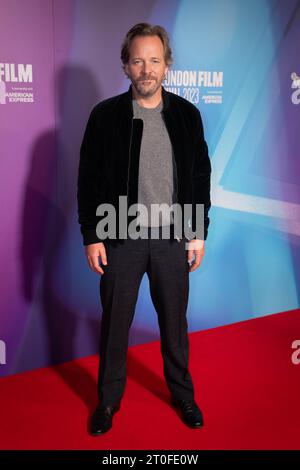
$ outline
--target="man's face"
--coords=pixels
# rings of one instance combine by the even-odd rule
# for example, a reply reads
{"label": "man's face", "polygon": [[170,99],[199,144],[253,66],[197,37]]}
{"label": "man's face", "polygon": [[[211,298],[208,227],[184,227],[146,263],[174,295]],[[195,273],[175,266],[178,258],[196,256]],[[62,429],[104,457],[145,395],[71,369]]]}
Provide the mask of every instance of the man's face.
{"label": "man's face", "polygon": [[162,42],[158,36],[136,36],[131,43],[129,62],[125,66],[125,71],[129,77],[134,88],[141,97],[149,97],[155,94],[160,87],[168,70],[168,68],[164,60],[164,51]]}

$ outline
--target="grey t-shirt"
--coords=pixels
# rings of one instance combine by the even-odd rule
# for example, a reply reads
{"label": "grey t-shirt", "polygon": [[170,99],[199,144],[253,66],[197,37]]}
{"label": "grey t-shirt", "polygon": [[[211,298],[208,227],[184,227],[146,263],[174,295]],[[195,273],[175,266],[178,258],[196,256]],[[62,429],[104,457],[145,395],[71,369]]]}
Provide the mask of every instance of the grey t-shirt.
{"label": "grey t-shirt", "polygon": [[169,225],[174,222],[173,214],[168,209],[159,211],[158,208],[152,208],[152,213],[156,216],[151,218],[151,204],[159,204],[166,203],[170,207],[176,200],[177,179],[176,175],[174,154],[168,132],[166,128],[162,113],[163,104],[162,99],[156,108],[147,108],[140,106],[136,100],[132,100],[133,106],[134,118],[138,118],[143,120],[143,133],[141,145],[139,169],[138,190],[138,203],[142,203],[147,207],[148,213],[148,219],[140,217],[140,225],[143,227],[152,227]]}

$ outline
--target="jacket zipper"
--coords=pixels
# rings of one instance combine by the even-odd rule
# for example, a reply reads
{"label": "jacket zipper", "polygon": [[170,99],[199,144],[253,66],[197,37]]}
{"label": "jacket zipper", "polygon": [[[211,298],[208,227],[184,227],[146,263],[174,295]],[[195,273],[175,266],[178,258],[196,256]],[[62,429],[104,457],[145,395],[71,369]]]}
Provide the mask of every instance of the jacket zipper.
{"label": "jacket zipper", "polygon": [[[175,203],[179,202],[178,201],[178,176],[177,165],[175,156],[175,152],[174,155],[174,168],[176,177],[174,179],[176,183],[175,190],[176,197],[175,198]],[[176,238],[178,242],[182,239],[179,236],[178,235]]]}
{"label": "jacket zipper", "polygon": [[[176,179],[175,177],[176,183],[176,198],[175,203],[179,202],[178,201],[178,176],[177,165],[175,155],[174,153],[174,167],[176,175]],[[167,128],[166,120],[164,111],[162,111],[163,119],[168,133],[169,135],[169,132]],[[179,236],[178,237],[177,235],[176,239],[179,243],[181,239]]]}
{"label": "jacket zipper", "polygon": [[128,167],[127,184],[127,202],[128,204],[129,196],[129,176],[130,172],[131,154],[131,144],[132,140],[133,126],[133,117],[131,120],[131,128],[130,139],[129,150]]}

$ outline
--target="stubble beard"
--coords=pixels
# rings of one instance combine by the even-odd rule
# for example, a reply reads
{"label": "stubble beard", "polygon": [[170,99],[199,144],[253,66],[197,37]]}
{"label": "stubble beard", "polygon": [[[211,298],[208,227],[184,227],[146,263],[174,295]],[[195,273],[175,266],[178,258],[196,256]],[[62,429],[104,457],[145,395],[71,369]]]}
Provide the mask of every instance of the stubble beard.
{"label": "stubble beard", "polygon": [[162,78],[161,80],[154,79],[150,79],[152,80],[151,84],[143,84],[143,82],[139,79],[137,80],[132,81],[133,85],[139,94],[144,97],[149,97],[154,95],[160,87],[162,82]]}

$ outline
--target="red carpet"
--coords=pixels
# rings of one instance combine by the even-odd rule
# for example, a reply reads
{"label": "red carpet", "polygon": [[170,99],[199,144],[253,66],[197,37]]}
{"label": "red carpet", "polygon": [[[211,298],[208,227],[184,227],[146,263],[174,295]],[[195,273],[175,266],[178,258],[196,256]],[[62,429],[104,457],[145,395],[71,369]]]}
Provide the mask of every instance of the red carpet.
{"label": "red carpet", "polygon": [[190,334],[190,369],[195,385],[197,401],[204,414],[205,426],[201,429],[189,429],[181,421],[176,410],[170,406],[168,389],[163,377],[159,342],[133,347],[128,351],[128,375],[126,388],[120,411],[115,414],[113,427],[108,433],[98,437],[90,437],[87,432],[87,419],[96,403],[96,381],[98,361],[96,356],[84,358],[54,367],[41,369],[0,379],[0,413],[1,417],[0,442],[1,449],[175,449],[300,449],[300,365],[294,365],[291,360],[291,344],[296,339],[300,339],[300,311],[297,310],[246,321],[226,326]]}

